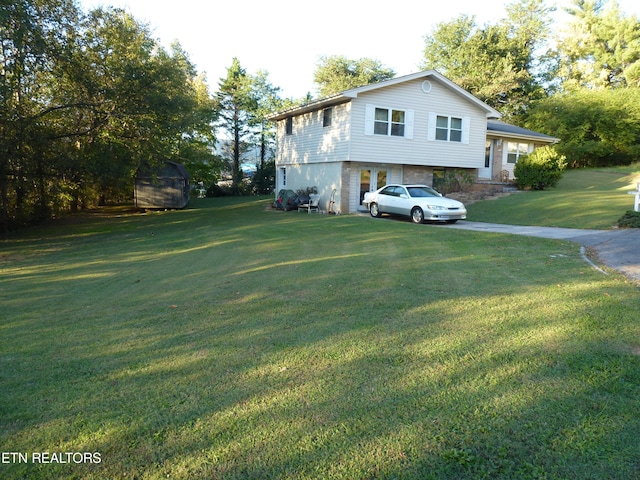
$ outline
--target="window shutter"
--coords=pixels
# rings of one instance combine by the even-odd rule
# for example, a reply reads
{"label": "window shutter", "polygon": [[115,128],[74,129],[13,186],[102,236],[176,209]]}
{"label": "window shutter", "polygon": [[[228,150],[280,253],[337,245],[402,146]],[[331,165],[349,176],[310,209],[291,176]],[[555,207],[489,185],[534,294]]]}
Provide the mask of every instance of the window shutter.
{"label": "window shutter", "polygon": [[467,116],[462,118],[462,143],[465,144],[469,144],[470,142],[470,117]]}
{"label": "window shutter", "polygon": [[374,133],[375,106],[367,103],[365,111],[365,135],[373,135]]}
{"label": "window shutter", "polygon": [[413,110],[408,110],[406,111],[405,112],[405,130],[404,134],[405,138],[409,139],[413,139],[414,123],[414,119],[415,115]]}
{"label": "window shutter", "polygon": [[427,140],[431,141],[435,141],[436,133],[436,117],[437,117],[435,112],[429,112],[428,117],[428,129]]}

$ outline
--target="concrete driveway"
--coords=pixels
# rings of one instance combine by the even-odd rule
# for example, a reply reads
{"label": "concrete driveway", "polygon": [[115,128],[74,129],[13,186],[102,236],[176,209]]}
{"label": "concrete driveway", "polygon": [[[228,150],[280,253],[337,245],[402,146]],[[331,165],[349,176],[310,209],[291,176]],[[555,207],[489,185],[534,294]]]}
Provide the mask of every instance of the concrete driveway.
{"label": "concrete driveway", "polygon": [[589,230],[547,227],[523,226],[464,221],[460,221],[455,224],[446,226],[445,228],[512,234],[572,241],[591,249],[596,253],[598,261],[608,267],[619,271],[636,283],[640,284],[640,229]]}

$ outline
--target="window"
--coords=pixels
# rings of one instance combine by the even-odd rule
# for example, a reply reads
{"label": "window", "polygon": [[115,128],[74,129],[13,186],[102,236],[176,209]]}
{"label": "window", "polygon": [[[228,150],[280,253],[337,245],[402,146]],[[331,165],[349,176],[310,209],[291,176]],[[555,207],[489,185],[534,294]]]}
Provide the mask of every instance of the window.
{"label": "window", "polygon": [[491,165],[491,150],[492,142],[487,140],[485,148],[485,163],[484,167],[488,169]]}
{"label": "window", "polygon": [[280,170],[280,186],[284,188],[285,187],[287,186],[287,176],[286,167],[281,167]]}
{"label": "window", "polygon": [[365,135],[378,135],[400,137],[407,139],[413,139],[414,119],[416,113],[412,110],[401,110],[382,107],[377,107],[367,103],[365,113]]}
{"label": "window", "polygon": [[400,110],[387,109],[383,108],[375,108],[374,130],[374,134],[380,135],[405,136],[405,112]]}
{"label": "window", "polygon": [[460,117],[444,115],[439,115],[434,112],[429,112],[427,140],[432,141],[439,141],[460,143],[465,144],[469,144],[470,140],[470,135],[471,117]]}
{"label": "window", "polygon": [[287,117],[286,121],[285,130],[286,135],[292,135],[293,131],[293,117]]}
{"label": "window", "polygon": [[380,191],[380,194],[389,196],[400,197],[403,193],[404,195],[405,191],[403,187],[395,186],[389,186]]}
{"label": "window", "polygon": [[332,124],[332,118],[333,108],[327,108],[323,110],[323,127],[330,127]]}
{"label": "window", "polygon": [[438,115],[436,118],[436,122],[435,139],[437,140],[455,142],[462,142],[463,121],[462,118],[442,116]]}
{"label": "window", "polygon": [[512,164],[516,164],[521,155],[526,155],[528,152],[528,144],[524,143],[519,143],[509,142],[507,149],[507,163]]}

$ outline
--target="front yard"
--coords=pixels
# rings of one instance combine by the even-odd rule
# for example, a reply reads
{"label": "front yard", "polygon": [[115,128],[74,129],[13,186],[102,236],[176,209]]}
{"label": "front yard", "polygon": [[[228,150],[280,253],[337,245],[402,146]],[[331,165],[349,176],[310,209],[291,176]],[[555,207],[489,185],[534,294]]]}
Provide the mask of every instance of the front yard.
{"label": "front yard", "polygon": [[[619,275],[603,276],[584,262],[575,243],[447,229],[350,215],[334,216],[276,212],[266,208],[271,199],[201,199],[183,211],[95,219],[25,231],[0,241],[0,451],[26,454],[0,464],[0,477],[40,479],[81,478],[191,479],[196,478],[492,478],[633,478],[640,475],[640,401],[640,334],[638,289]],[[98,453],[91,461],[41,462],[44,453]]]}

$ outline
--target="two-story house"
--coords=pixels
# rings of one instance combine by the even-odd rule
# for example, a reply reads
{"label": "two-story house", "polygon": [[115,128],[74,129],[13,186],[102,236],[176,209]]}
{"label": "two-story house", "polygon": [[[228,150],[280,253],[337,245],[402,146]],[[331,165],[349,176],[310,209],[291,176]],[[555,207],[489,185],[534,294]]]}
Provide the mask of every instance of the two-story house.
{"label": "two-story house", "polygon": [[359,211],[365,192],[374,190],[389,183],[419,183],[432,185],[434,176],[440,175],[447,169],[464,169],[478,179],[498,179],[507,172],[512,172],[519,155],[530,151],[537,146],[557,142],[555,138],[499,122],[500,113],[437,72],[430,70],[356,88],[272,115],[269,119],[277,121],[276,192],[282,189],[295,190],[315,186],[321,196],[321,209],[326,211],[333,191],[333,210],[339,213]]}

